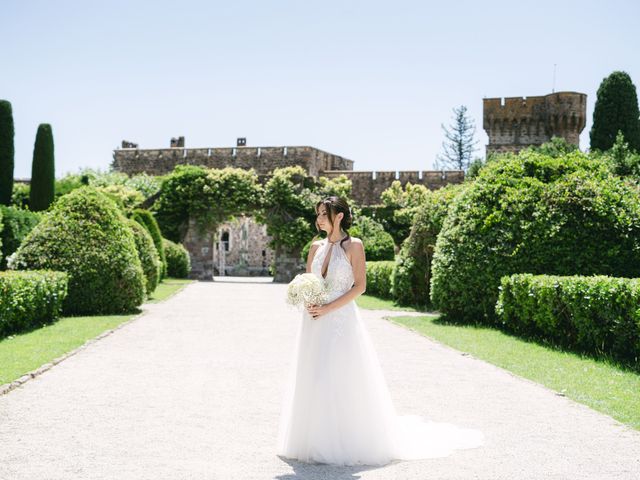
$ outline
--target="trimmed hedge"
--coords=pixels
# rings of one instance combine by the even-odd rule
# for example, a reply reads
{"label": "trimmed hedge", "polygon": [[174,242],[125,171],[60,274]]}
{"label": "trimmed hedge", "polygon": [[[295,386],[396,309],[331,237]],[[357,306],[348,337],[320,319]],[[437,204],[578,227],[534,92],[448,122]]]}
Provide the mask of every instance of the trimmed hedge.
{"label": "trimmed hedge", "polygon": [[555,158],[537,152],[525,151],[517,155],[505,155],[488,163],[480,172],[479,177],[460,193],[453,201],[436,242],[432,268],[431,299],[436,307],[452,321],[491,324],[498,323],[495,311],[501,277],[517,273],[564,275],[606,275],[629,278],[640,277],[640,190],[638,186],[613,174],[607,163],[577,151]]}
{"label": "trimmed hedge", "polygon": [[163,237],[163,244],[166,255],[167,265],[167,276],[174,278],[188,278],[191,268],[190,255],[183,245],[175,243]]}
{"label": "trimmed hedge", "polygon": [[496,311],[505,328],[517,334],[543,340],[562,347],[600,356],[608,357],[640,368],[640,279],[631,279],[606,276],[561,276],[521,274],[502,277]]}
{"label": "trimmed hedge", "polygon": [[15,272],[17,271],[0,272],[0,338],[33,329],[55,321],[61,313],[64,301],[67,295],[68,275],[64,272],[42,270]]}
{"label": "trimmed hedge", "polygon": [[376,261],[393,260],[395,256],[395,246],[393,238],[390,234],[386,232],[381,224],[372,218],[361,215],[355,218],[353,225],[348,230],[349,235],[361,239],[365,250],[365,255],[367,260]]}
{"label": "trimmed hedge", "polygon": [[20,245],[28,233],[40,222],[42,215],[40,212],[34,212],[12,206],[8,207],[0,204],[0,241],[1,255],[0,270],[6,270],[6,258],[14,253]]}
{"label": "trimmed hedge", "polygon": [[147,229],[152,238],[160,259],[162,268],[160,278],[163,278],[167,276],[167,262],[164,247],[163,238],[157,221],[153,214],[150,211],[142,209],[135,209],[132,214],[131,218],[139,223]]}
{"label": "trimmed hedge", "polygon": [[391,290],[391,278],[395,263],[394,261],[377,261],[371,262],[367,261],[366,276],[366,294],[373,295],[381,298],[388,299],[392,299]]}
{"label": "trimmed hedge", "polygon": [[115,314],[133,312],[144,300],[145,277],[137,253],[133,234],[126,224],[126,219],[113,201],[89,185],[77,189],[59,199],[45,215],[42,220],[27,236],[16,252],[8,260],[8,268],[24,270],[45,269],[68,272],[69,276],[69,291],[62,310],[66,314],[90,315],[95,314]]}
{"label": "trimmed hedge", "polygon": [[154,245],[152,237],[146,229],[139,223],[131,219],[127,219],[127,223],[130,227],[134,235],[137,253],[140,260],[145,277],[145,291],[148,297],[154,291],[159,283],[162,267],[157,250]]}

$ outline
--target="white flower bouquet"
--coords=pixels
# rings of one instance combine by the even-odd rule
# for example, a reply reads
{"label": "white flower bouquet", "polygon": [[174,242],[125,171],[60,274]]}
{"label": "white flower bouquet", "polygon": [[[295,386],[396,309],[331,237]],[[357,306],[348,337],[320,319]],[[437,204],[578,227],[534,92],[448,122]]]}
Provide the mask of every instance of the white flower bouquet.
{"label": "white flower bouquet", "polygon": [[326,304],[328,297],[327,283],[316,275],[311,273],[298,274],[288,285],[287,292],[287,304],[305,308],[312,304],[319,305]]}

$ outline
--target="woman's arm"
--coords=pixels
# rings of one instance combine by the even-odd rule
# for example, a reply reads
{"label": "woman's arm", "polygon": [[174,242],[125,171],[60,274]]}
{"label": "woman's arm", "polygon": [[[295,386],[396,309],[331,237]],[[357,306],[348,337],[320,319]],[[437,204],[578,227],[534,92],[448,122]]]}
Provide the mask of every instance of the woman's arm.
{"label": "woman's arm", "polygon": [[318,244],[314,242],[310,247],[308,254],[306,270],[306,273],[311,273],[311,267],[315,253],[318,248]]}
{"label": "woman's arm", "polygon": [[365,292],[366,290],[366,261],[364,247],[361,241],[353,241],[351,249],[351,262],[353,270],[354,280],[354,286],[344,294],[327,304],[313,307],[309,310],[311,314],[317,313],[317,317],[341,307]]}

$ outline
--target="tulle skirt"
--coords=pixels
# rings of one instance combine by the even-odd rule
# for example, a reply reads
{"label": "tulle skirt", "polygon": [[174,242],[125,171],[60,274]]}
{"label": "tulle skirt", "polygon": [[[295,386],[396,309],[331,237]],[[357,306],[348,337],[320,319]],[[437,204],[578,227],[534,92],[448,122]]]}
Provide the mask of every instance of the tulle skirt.
{"label": "tulle skirt", "polygon": [[484,444],[484,434],[480,431],[458,427],[452,424],[432,421],[417,415],[397,415],[376,353],[355,301],[351,302],[314,320],[307,311],[303,311],[295,345],[288,381],[285,388],[277,442],[277,455],[309,463],[322,463],[338,465],[384,465],[396,459],[401,460],[429,458],[446,456],[459,449],[475,448]]}

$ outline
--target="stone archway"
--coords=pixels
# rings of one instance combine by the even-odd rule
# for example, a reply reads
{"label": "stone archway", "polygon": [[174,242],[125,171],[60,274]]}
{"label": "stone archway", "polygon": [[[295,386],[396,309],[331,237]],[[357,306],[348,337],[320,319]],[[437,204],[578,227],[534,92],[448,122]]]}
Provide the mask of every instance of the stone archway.
{"label": "stone archway", "polygon": [[[271,276],[271,271],[275,270],[274,282],[288,282],[297,274],[305,271],[306,266],[299,256],[300,252],[290,252],[278,249],[274,251],[268,244],[271,238],[266,232],[266,226],[257,222],[252,215],[239,215],[236,219],[225,222],[219,225],[217,231],[207,231],[203,233],[198,233],[194,220],[190,220],[188,228],[183,243],[190,255],[192,268],[190,277],[194,279],[210,281],[214,280],[214,276]],[[222,254],[220,248],[225,248]],[[227,233],[228,237],[223,236]]]}

